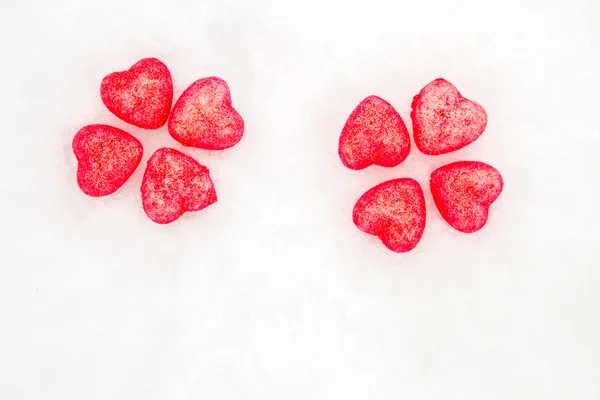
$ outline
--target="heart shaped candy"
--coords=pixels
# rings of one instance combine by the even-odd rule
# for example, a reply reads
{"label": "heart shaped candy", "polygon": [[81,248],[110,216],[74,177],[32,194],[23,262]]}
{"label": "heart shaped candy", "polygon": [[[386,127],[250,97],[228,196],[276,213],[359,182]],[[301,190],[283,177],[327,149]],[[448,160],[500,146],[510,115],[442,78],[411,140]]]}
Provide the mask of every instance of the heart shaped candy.
{"label": "heart shaped candy", "polygon": [[413,98],[411,116],[413,123],[415,144],[420,151],[429,155],[438,155],[454,151],[464,147],[476,140],[485,130],[487,123],[487,114],[482,106],[463,97],[453,84],[441,78],[435,80],[424,87],[418,95]]}
{"label": "heart shaped candy", "polygon": [[377,165],[385,167],[395,167],[404,161],[410,152],[410,139],[408,131],[400,115],[388,102],[376,96],[368,96],[353,111],[347,121],[340,136],[338,153],[343,164],[347,167],[354,170],[360,170],[372,165]]}
{"label": "heart shaped candy", "polygon": [[135,171],[141,160],[143,152],[142,144],[134,137],[125,131],[106,125],[95,124],[86,126],[77,132],[72,142],[72,148],[78,162],[77,175],[77,183],[81,190],[86,194],[93,197],[99,197],[109,195],[121,187]]}
{"label": "heart shaped candy", "polygon": [[155,129],[164,125],[168,119],[173,97],[173,87],[171,75],[165,64],[155,58],[147,58],[139,61],[128,70],[109,74],[102,81],[100,90],[102,101],[111,112],[124,121],[141,128],[150,129]]}
{"label": "heart shaped candy", "polygon": [[435,203],[442,216],[453,228],[465,233],[472,233],[481,229],[485,224],[488,218],[489,207],[499,196],[503,188],[503,179],[499,172],[493,167],[485,163],[473,161],[460,161],[443,166],[432,172],[430,180],[430,186]]}
{"label": "heart shaped candy", "polygon": [[175,221],[185,212],[196,211],[206,208],[217,201],[216,192],[207,167],[200,164],[193,158],[171,148],[160,148],[152,155],[148,161],[141,188],[143,208],[150,219],[159,224],[165,224]]}
{"label": "heart shaped candy", "polygon": [[359,198],[353,210],[353,221],[360,230],[379,237],[385,246],[395,252],[407,252],[415,248],[423,235],[426,219],[426,212],[424,194],[418,182],[410,178],[399,178],[382,183],[370,189]]}
{"label": "heart shaped candy", "polygon": [[244,121],[237,111],[232,107],[230,89],[225,81],[216,77],[210,77],[197,80],[185,90],[174,106],[169,119],[168,130],[172,137],[184,145],[210,150],[222,150],[233,146],[241,140],[244,130]]}

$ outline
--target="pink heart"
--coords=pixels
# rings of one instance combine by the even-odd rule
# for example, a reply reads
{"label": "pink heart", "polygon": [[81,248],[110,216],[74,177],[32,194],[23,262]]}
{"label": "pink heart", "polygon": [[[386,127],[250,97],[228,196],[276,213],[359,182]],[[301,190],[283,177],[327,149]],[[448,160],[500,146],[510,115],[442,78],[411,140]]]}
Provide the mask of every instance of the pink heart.
{"label": "pink heart", "polygon": [[499,196],[503,188],[503,179],[499,172],[493,167],[485,163],[474,161],[460,161],[443,166],[432,172],[430,180],[430,186],[435,203],[442,216],[453,228],[465,233],[472,233],[481,229],[486,224],[490,206]]}
{"label": "pink heart", "polygon": [[376,96],[368,96],[353,111],[347,121],[340,137],[338,150],[340,159],[345,166],[354,170],[360,170],[372,165],[377,165],[385,167],[395,167],[404,161],[410,152],[410,136],[402,118],[394,108],[386,101]]}
{"label": "pink heart", "polygon": [[424,87],[418,95],[413,98],[411,116],[413,123],[415,144],[420,151],[429,155],[439,155],[460,149],[475,141],[485,130],[487,123],[487,114],[482,106],[463,97],[457,89],[449,82],[441,78],[435,80]]}
{"label": "pink heart", "polygon": [[155,129],[164,125],[168,119],[173,97],[173,87],[171,75],[165,64],[155,58],[147,58],[139,61],[126,71],[112,73],[103,79],[100,90],[102,101],[111,112],[124,121],[136,126],[147,129]]}
{"label": "pink heart", "polygon": [[174,106],[169,119],[168,130],[172,137],[184,145],[210,150],[222,150],[233,146],[241,140],[244,130],[244,122],[242,118],[232,105],[230,90],[226,82],[218,77],[211,77],[197,80],[185,90]]}
{"label": "pink heart", "polygon": [[134,137],[125,131],[106,125],[97,124],[85,126],[76,133],[72,142],[72,147],[78,163],[77,174],[77,182],[82,191],[91,197],[99,197],[108,195],[119,189],[129,178],[137,168],[141,160],[143,152],[142,144]]}
{"label": "pink heart", "polygon": [[165,224],[175,221],[185,212],[196,211],[206,208],[217,201],[216,192],[207,167],[203,166],[191,157],[171,148],[160,148],[152,155],[148,161],[141,188],[143,208],[150,219],[159,224]]}
{"label": "pink heart", "polygon": [[369,190],[360,197],[353,210],[353,221],[360,230],[378,237],[386,247],[395,252],[407,252],[415,248],[424,233],[426,218],[426,212],[424,195],[421,187],[418,182],[410,178],[399,178],[382,183]]}

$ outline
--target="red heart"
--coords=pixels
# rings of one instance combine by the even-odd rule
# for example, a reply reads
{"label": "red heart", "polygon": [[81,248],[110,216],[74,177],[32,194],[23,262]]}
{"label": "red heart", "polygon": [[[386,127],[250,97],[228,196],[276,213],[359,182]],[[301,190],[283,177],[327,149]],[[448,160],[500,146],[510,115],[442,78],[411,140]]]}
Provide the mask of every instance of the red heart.
{"label": "red heart", "polygon": [[368,96],[352,112],[343,129],[339,142],[339,156],[343,164],[347,167],[354,170],[360,170],[372,165],[377,165],[385,167],[393,167],[398,165],[406,159],[410,152],[410,139],[408,131],[400,115],[388,102],[376,96]]}
{"label": "red heart", "polygon": [[401,178],[382,183],[365,192],[357,202],[353,211],[353,221],[360,230],[379,237],[385,246],[395,252],[407,252],[415,248],[423,235],[426,219],[426,212],[424,196],[422,189],[418,182],[410,178]]}
{"label": "red heart", "polygon": [[143,152],[142,144],[136,138],[124,131],[114,127],[96,124],[86,126],[79,130],[74,137],[72,144],[72,148],[78,162],[77,175],[77,182],[81,190],[89,196],[98,197],[109,195],[121,187],[135,171],[141,160]]}
{"label": "red heart", "polygon": [[173,98],[173,87],[171,75],[165,64],[155,58],[147,58],[139,61],[126,71],[112,73],[105,77],[102,81],[100,90],[102,101],[111,112],[124,121],[141,128],[150,129],[155,129],[164,125],[167,121]]}
{"label": "red heart", "polygon": [[244,130],[244,121],[237,111],[232,107],[230,89],[225,81],[215,76],[198,80],[188,87],[177,101],[172,111],[169,119],[168,130],[172,137],[184,145],[209,150],[222,150],[233,146],[241,140]]}
{"label": "red heart", "polygon": [[185,212],[196,211],[206,208],[217,201],[216,192],[207,167],[200,164],[193,158],[171,148],[160,148],[152,155],[148,161],[141,188],[143,208],[150,219],[159,224],[165,224],[175,221]]}
{"label": "red heart", "polygon": [[487,114],[482,106],[463,97],[454,85],[441,78],[435,80],[424,87],[418,95],[413,98],[411,116],[413,123],[415,144],[420,151],[429,155],[438,155],[454,151],[464,147],[476,140],[485,130],[487,123]]}
{"label": "red heart", "polygon": [[471,233],[480,230],[485,224],[488,218],[489,207],[499,196],[503,188],[503,179],[499,172],[493,167],[485,163],[473,161],[460,161],[443,166],[435,170],[431,175],[430,186],[435,203],[442,216],[453,228],[465,233]]}

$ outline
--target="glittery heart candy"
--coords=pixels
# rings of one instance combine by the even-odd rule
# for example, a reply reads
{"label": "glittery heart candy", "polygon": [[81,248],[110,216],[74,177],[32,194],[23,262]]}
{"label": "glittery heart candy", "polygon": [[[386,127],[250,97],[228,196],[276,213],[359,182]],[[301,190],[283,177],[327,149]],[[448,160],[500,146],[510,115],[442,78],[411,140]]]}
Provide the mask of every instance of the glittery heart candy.
{"label": "glittery heart candy", "polygon": [[472,233],[481,229],[485,224],[488,218],[489,207],[499,196],[503,188],[503,179],[499,172],[493,167],[485,163],[473,161],[460,161],[443,166],[435,170],[431,175],[430,186],[435,203],[442,216],[453,228],[465,233]]}
{"label": "glittery heart candy", "polygon": [[353,111],[347,121],[340,136],[338,153],[343,164],[347,167],[354,170],[360,170],[372,165],[387,167],[397,166],[405,160],[410,152],[410,139],[408,131],[400,115],[388,102],[376,96],[368,96]]}
{"label": "glittery heart candy", "polygon": [[134,137],[125,131],[106,125],[97,124],[85,126],[76,133],[72,142],[72,148],[78,162],[77,175],[77,183],[81,190],[86,194],[93,197],[99,197],[108,195],[119,189],[135,171],[141,160],[143,152],[142,144]]}
{"label": "glittery heart candy", "polygon": [[155,58],[147,58],[139,61],[128,70],[109,74],[102,81],[100,90],[102,101],[111,112],[124,121],[141,128],[150,129],[155,129],[164,125],[168,119],[173,97],[173,85],[170,73],[165,64]]}
{"label": "glittery heart candy", "polygon": [[435,80],[424,87],[418,95],[413,98],[411,116],[413,123],[415,144],[420,151],[429,155],[439,155],[460,149],[475,141],[485,130],[487,123],[487,114],[482,106],[463,97],[457,89],[449,82],[441,78]]}
{"label": "glittery heart candy", "polygon": [[244,130],[244,122],[242,118],[232,105],[230,90],[226,82],[218,77],[210,77],[197,80],[185,90],[174,106],[169,119],[168,130],[172,137],[184,145],[209,150],[222,150],[233,146],[241,140]]}
{"label": "glittery heart candy", "polygon": [[193,158],[171,148],[160,148],[152,155],[148,161],[141,188],[142,202],[144,210],[150,219],[159,224],[166,224],[177,220],[183,213],[188,212],[202,210],[217,201],[216,192],[207,167],[200,164]]}
{"label": "glittery heart candy", "polygon": [[391,250],[400,253],[409,251],[416,247],[423,234],[426,220],[426,212],[424,194],[418,182],[410,178],[399,178],[382,183],[365,192],[357,202],[353,211],[353,221],[360,230],[379,237],[383,244]]}

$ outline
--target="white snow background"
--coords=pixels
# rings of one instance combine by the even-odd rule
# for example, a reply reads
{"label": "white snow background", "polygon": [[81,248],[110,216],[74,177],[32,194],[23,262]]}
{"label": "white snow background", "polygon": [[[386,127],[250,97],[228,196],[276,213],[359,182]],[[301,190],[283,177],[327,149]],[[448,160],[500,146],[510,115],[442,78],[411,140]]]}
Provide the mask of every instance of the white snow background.
{"label": "white snow background", "polygon": [[[321,399],[568,399],[600,399],[600,3],[594,0],[416,1],[252,1],[4,0],[0,6],[1,94],[0,203],[0,398],[8,400]],[[163,128],[149,132],[125,124],[107,111],[99,96],[100,80],[109,73],[126,69],[143,57],[159,57],[172,71],[176,97],[196,79],[217,75],[230,83],[234,105],[247,122],[245,136],[235,148],[221,152],[184,149],[212,171],[219,202],[166,227],[152,223],[142,211],[139,189],[147,158],[161,145],[182,149]],[[371,167],[358,173],[344,168],[337,156],[337,142],[345,120],[361,99],[374,93],[394,104],[412,132],[409,103],[424,85],[441,76],[487,109],[490,124],[481,139],[459,151],[438,157],[426,157],[416,150],[397,168]],[[396,254],[354,227],[350,214],[357,197],[374,185],[396,177],[414,177],[424,186],[429,219],[421,244],[409,254]],[[454,231],[440,217],[429,194],[428,177],[435,168],[454,160],[481,160],[502,172],[506,185],[484,229],[470,236]],[[146,151],[139,169],[116,194],[100,199],[87,197],[77,188],[71,142],[76,130],[89,123],[107,123],[129,131],[143,142]]]}

